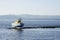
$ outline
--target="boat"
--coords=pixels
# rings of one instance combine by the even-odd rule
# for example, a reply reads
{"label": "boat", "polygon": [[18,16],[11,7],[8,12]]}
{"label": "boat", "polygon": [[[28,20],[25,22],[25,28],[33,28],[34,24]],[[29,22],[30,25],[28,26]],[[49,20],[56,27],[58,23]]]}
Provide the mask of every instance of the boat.
{"label": "boat", "polygon": [[23,28],[24,24],[21,20],[21,18],[12,23],[12,28],[8,28],[11,29],[22,29],[20,30],[25,29],[37,28],[57,28],[52,26],[53,27],[49,26],[51,27],[44,27],[46,26],[42,27],[24,27]]}
{"label": "boat", "polygon": [[20,28],[24,26],[24,24],[21,20],[21,18],[12,23],[12,27],[15,28]]}

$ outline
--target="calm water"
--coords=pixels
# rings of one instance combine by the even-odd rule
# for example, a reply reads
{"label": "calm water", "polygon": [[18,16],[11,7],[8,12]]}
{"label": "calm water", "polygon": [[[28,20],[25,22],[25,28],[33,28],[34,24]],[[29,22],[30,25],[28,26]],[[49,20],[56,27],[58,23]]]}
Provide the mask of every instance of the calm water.
{"label": "calm water", "polygon": [[0,40],[60,40],[60,28],[52,29],[54,28],[50,29],[24,29],[20,31],[21,30],[8,29],[0,29]]}
{"label": "calm water", "polygon": [[[6,21],[7,20],[3,21],[0,20],[0,40],[60,40],[60,28],[56,28],[44,29],[39,28],[37,29],[27,29],[19,30],[13,29],[9,29],[7,28],[11,27],[11,21],[10,20]],[[45,26],[60,26],[60,20],[34,20],[36,21],[32,20],[34,21],[29,20],[31,21],[25,20],[27,21],[22,21],[25,23],[24,27],[27,27],[25,26],[30,27],[28,26],[32,27],[32,26],[36,27],[40,26],[38,27]]]}

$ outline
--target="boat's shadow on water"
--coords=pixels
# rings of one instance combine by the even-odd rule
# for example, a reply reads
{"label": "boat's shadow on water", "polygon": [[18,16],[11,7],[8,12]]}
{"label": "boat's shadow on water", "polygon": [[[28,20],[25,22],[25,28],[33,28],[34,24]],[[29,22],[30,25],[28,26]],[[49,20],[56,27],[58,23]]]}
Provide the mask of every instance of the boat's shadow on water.
{"label": "boat's shadow on water", "polygon": [[8,29],[16,32],[23,32],[23,30],[21,29]]}

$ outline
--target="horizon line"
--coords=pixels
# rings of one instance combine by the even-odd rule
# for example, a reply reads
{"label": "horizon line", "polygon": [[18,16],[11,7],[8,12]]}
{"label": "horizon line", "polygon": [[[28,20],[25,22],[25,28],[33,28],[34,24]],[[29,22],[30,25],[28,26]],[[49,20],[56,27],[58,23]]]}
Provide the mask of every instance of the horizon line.
{"label": "horizon line", "polygon": [[[60,16],[60,15],[37,15],[40,16]],[[32,14],[17,14],[20,15],[34,15]],[[17,15],[15,14],[5,14],[8,15]],[[1,16],[6,15],[4,14],[2,15],[0,15]]]}

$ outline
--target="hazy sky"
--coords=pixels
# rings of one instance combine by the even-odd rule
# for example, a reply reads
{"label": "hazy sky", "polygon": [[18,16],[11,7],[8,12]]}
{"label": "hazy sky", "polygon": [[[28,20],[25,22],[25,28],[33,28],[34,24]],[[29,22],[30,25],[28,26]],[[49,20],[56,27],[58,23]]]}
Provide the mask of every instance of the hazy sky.
{"label": "hazy sky", "polygon": [[26,14],[39,15],[60,15],[60,0],[0,0],[0,15],[4,15],[11,14],[9,15],[16,14],[17,15],[22,14]]}

